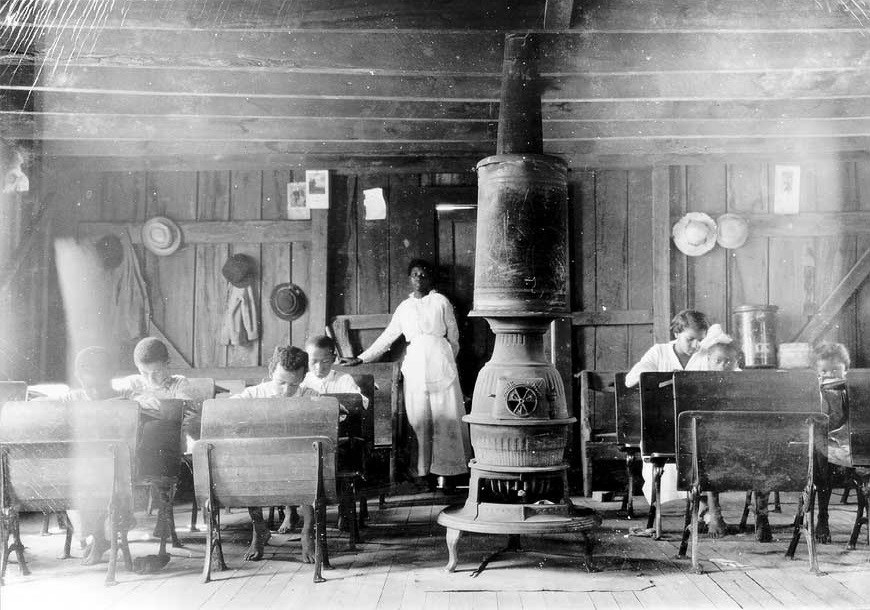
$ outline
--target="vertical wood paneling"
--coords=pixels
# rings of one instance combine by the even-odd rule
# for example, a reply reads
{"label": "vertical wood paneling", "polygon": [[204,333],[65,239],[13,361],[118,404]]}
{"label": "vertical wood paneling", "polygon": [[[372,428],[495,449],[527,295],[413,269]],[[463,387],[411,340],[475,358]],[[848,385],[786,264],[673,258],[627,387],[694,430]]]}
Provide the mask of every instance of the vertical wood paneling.
{"label": "vertical wood paneling", "polygon": [[349,314],[357,314],[357,282],[356,271],[358,262],[356,213],[358,180],[356,176],[335,176],[333,180],[335,204],[330,207],[328,243],[330,248],[329,274],[328,278],[330,302],[328,308],[330,315]]}
{"label": "vertical wood paneling", "polygon": [[[727,287],[726,258],[723,249],[717,246],[702,256],[688,257],[687,264],[689,284],[690,307],[705,313],[711,322],[725,323],[727,316]],[[692,166],[687,168],[687,205],[688,211],[707,213],[713,220],[726,211],[726,176],[725,165],[714,165]]]}
{"label": "vertical wood paneling", "polygon": [[[628,300],[627,305],[629,309],[652,309],[653,284],[652,243],[652,176],[650,170],[631,170],[628,174],[628,238],[627,242],[628,264]],[[653,343],[652,325],[628,326],[628,366],[636,362]]]}
{"label": "vertical wood paneling", "polygon": [[[146,258],[146,272],[149,277],[153,319],[182,355],[190,362],[193,352],[195,267],[195,248],[183,244],[181,248],[170,256],[159,256],[149,253]],[[165,215],[175,220],[194,220],[196,216],[197,176],[195,172],[150,172],[147,177],[147,216]]]}
{"label": "vertical wood paneling", "polygon": [[[228,285],[220,270],[228,257],[229,249],[227,244],[196,244],[195,336],[194,362],[197,367],[226,366],[226,349],[221,340]],[[228,171],[199,172],[198,179],[198,202],[197,219],[202,220],[225,220],[229,219],[230,195],[230,177]]]}
{"label": "vertical wood paneling", "polygon": [[[750,233],[746,243],[740,248],[726,250],[725,254],[729,259],[729,278],[730,294],[729,313],[737,306],[747,304],[768,304],[768,276],[769,270],[767,238],[755,236]],[[729,212],[744,215],[755,213],[766,213],[768,209],[768,190],[767,165],[759,162],[754,164],[735,164],[727,166],[727,204]],[[728,328],[733,331],[729,314],[728,319]]]}
{"label": "vertical wood paneling", "polygon": [[[379,174],[368,174],[359,177],[358,199],[356,207],[357,214],[356,221],[358,232],[357,240],[359,256],[357,263],[358,290],[357,299],[357,312],[362,314],[367,313],[390,313],[390,272],[389,223],[395,207],[392,201],[388,175]],[[387,218],[383,220],[365,220],[365,208],[362,202],[363,190],[370,188],[382,188],[387,202]],[[360,335],[361,346],[365,348],[380,334],[375,331],[362,331]]]}
{"label": "vertical wood paneling", "polygon": [[[261,272],[260,276],[261,296],[260,300],[261,320],[260,362],[266,365],[276,346],[291,343],[291,324],[273,314],[269,301],[274,286],[292,281],[292,244],[263,244],[262,249]],[[271,170],[263,173],[262,214],[264,220],[286,219],[287,183],[294,181],[294,173],[288,170]]]}
{"label": "vertical wood paneling", "polygon": [[804,298],[808,267],[810,267],[810,255],[806,240],[799,238],[770,238],[770,255],[769,296],[770,304],[778,306],[778,324],[777,337],[780,342],[792,341],[806,320],[804,313]]}
{"label": "vertical wood paneling", "polygon": [[[232,171],[230,177],[231,184],[230,193],[230,220],[260,220],[262,204],[262,171]],[[259,362],[259,339],[240,346],[232,345],[227,348],[227,366],[256,366]],[[247,254],[259,263],[262,259],[261,252],[261,245],[257,243],[234,243],[230,245],[231,254]],[[260,277],[253,285],[254,296],[257,303],[261,302]]]}
{"label": "vertical wood paneling", "polygon": [[[687,257],[674,246],[672,238],[669,240],[671,257],[670,265],[671,273],[671,282],[670,286],[671,298],[671,317],[679,311],[687,308],[689,303],[688,290],[688,280]],[[671,166],[670,171],[670,178],[671,200],[670,204],[671,226],[686,213],[687,206],[686,197],[686,171],[684,166]]]}
{"label": "vertical wood paneling", "polygon": [[[617,310],[626,309],[628,305],[628,262],[627,257],[628,173],[623,170],[604,170],[596,175],[596,266],[597,297],[595,310]],[[628,332],[625,327],[607,326],[596,328],[595,368],[601,370],[620,370],[628,366]]]}
{"label": "vertical wood paneling", "polygon": [[390,311],[395,310],[399,303],[406,298],[409,292],[407,266],[412,259],[421,258],[433,264],[435,256],[435,213],[431,200],[422,196],[418,174],[390,176],[390,189],[392,208],[389,218],[390,280]]}
{"label": "vertical wood paneling", "polygon": [[[572,191],[574,198],[573,230],[574,238],[574,275],[570,285],[572,292],[572,310],[593,310],[597,303],[597,291],[596,280],[597,260],[596,177],[596,173],[592,171],[581,171],[572,177],[573,183]],[[596,368],[596,330],[591,327],[578,327],[574,331],[575,371]]]}
{"label": "vertical wood paneling", "polygon": [[[849,236],[832,236],[812,239],[816,260],[815,304],[819,307],[827,298],[856,261],[856,238]],[[855,210],[856,203],[854,178],[855,180],[854,163],[817,163],[814,168],[813,193],[816,211],[833,212]],[[856,311],[855,298],[850,298],[823,337],[827,340],[838,341],[848,346],[854,343],[856,319]]]}
{"label": "vertical wood paneling", "polygon": [[[865,367],[870,366],[870,283],[866,282],[856,291],[856,337],[852,355],[852,367]],[[870,210],[870,161],[862,160],[855,164],[855,177],[857,208],[863,210]],[[859,257],[870,248],[870,237],[859,237],[857,241],[857,252]]]}

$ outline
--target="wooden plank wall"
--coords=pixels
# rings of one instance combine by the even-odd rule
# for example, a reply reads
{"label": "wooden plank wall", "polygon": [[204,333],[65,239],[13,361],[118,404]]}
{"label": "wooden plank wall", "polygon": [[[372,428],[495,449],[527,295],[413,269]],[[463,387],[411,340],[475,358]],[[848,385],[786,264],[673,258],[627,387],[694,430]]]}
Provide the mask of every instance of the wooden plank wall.
{"label": "wooden plank wall", "polygon": [[[415,256],[435,261],[437,242],[434,201],[422,196],[424,182],[431,182],[427,174],[333,174],[332,179],[332,206],[329,212],[329,260],[313,260],[310,244],[204,243],[190,244],[168,257],[155,256],[137,245],[151,300],[154,320],[188,361],[197,367],[231,367],[265,365],[275,345],[286,342],[301,345],[310,328],[306,314],[290,324],[273,316],[267,300],[274,285],[291,280],[307,288],[310,265],[328,265],[327,317],[345,313],[391,313],[408,292],[406,265]],[[268,220],[286,218],[286,183],[303,177],[305,172],[285,170],[241,171],[118,172],[52,173],[47,188],[58,193],[58,204],[70,214],[58,229],[71,232],[78,221],[140,221],[158,214],[178,220]],[[262,340],[248,346],[225,346],[220,343],[226,285],[220,270],[228,256],[243,251],[261,262],[259,278],[254,287],[258,298]],[[363,189],[381,186],[389,204],[386,220],[366,220],[362,203]],[[377,331],[363,331],[359,348],[366,346],[378,335]],[[59,379],[65,372],[57,367],[47,373]],[[61,325],[54,334],[64,333]]]}
{"label": "wooden plank wall", "polygon": [[[778,306],[778,340],[785,343],[791,340],[870,244],[865,236],[845,235],[801,236],[750,236],[746,244],[739,249],[727,250],[717,246],[712,252],[700,257],[687,257],[672,247],[672,308],[692,307],[706,312],[712,321],[724,323],[731,330],[731,310],[741,304],[769,304]],[[671,167],[672,223],[687,211],[703,211],[715,218],[722,213],[761,214],[772,212],[774,164],[746,163]],[[801,213],[866,210],[870,205],[870,162],[815,161],[801,165]],[[853,365],[865,366],[868,357],[866,345],[868,330],[865,313],[870,311],[870,289],[865,284],[848,302],[823,338],[844,343],[853,355]]]}
{"label": "wooden plank wall", "polygon": [[[571,289],[572,311],[591,313],[622,312],[632,310],[650,310],[652,306],[652,233],[651,228],[652,192],[651,171],[647,169],[604,169],[571,172],[570,184],[572,239],[572,266]],[[649,324],[574,326],[573,368],[575,372],[585,369],[602,370],[624,370],[637,360],[653,342],[651,318]]]}

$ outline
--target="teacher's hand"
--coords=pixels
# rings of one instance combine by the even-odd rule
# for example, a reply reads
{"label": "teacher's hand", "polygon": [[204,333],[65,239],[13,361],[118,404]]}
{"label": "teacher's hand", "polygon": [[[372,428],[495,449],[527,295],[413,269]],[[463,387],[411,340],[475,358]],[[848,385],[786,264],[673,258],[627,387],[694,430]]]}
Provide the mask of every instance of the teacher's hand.
{"label": "teacher's hand", "polygon": [[340,364],[348,366],[356,366],[361,364],[364,362],[360,359],[355,357],[349,358],[340,358]]}

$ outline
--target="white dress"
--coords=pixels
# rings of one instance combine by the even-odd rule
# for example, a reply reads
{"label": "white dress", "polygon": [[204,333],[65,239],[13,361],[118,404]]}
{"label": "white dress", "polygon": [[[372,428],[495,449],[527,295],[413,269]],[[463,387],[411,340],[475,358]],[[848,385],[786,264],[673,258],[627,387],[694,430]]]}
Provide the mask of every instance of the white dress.
{"label": "white dress", "polygon": [[455,360],[459,348],[458,329],[452,307],[448,299],[434,290],[420,299],[411,295],[397,307],[388,326],[373,344],[358,357],[363,361],[371,362],[387,351],[400,334],[405,336],[408,346],[402,366],[404,381],[405,408],[408,421],[417,440],[417,472],[420,477],[430,473],[446,476],[466,473],[471,451],[467,425],[461,420],[465,413]]}

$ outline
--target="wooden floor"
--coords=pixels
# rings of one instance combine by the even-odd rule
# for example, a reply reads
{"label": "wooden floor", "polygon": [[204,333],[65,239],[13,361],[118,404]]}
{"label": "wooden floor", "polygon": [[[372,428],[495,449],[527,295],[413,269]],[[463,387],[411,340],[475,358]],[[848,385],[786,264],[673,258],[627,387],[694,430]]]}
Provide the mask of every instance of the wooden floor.
{"label": "wooden floor", "polygon": [[[840,505],[837,495],[831,509],[834,543],[818,547],[824,576],[809,575],[805,541],[801,542],[794,563],[783,559],[797,496],[785,495],[782,514],[771,514],[775,541],[769,544],[757,544],[751,534],[733,534],[717,541],[702,537],[703,575],[691,574],[689,562],[674,559],[679,543],[682,501],[665,506],[665,541],[630,535],[629,530],[646,524],[644,520],[617,519],[618,503],[591,504],[606,518],[596,537],[596,564],[602,571],[588,575],[579,560],[561,556],[579,550],[572,539],[523,540],[530,550],[544,550],[549,557],[526,552],[491,564],[477,580],[469,575],[486,554],[499,548],[505,541],[493,536],[468,536],[460,541],[460,571],[449,575],[441,570],[447,558],[443,530],[436,522],[440,505],[375,507],[358,551],[349,553],[346,536],[330,530],[330,548],[334,569],[325,573],[328,583],[312,584],[312,566],[298,562],[298,535],[273,535],[265,561],[250,563],[241,560],[249,536],[246,511],[236,510],[224,518],[228,572],[217,573],[213,582],[202,585],[203,533],[182,533],[185,549],[172,549],[172,560],[160,574],[140,575],[119,571],[119,586],[106,589],[102,584],[106,565],[83,567],[77,559],[62,561],[54,558],[63,546],[60,531],[44,538],[39,535],[40,516],[28,515],[23,534],[33,575],[22,578],[14,562],[8,569],[6,586],[0,589],[0,606],[4,610],[20,608],[181,608],[391,608],[625,608],[870,607],[870,556],[865,535],[855,551],[844,550],[856,504]],[[140,512],[138,526],[131,536],[134,557],[156,552],[157,544],[147,538],[154,520]],[[724,494],[725,517],[733,525],[737,523],[743,494]],[[177,523],[185,523],[190,506],[177,507]]]}

